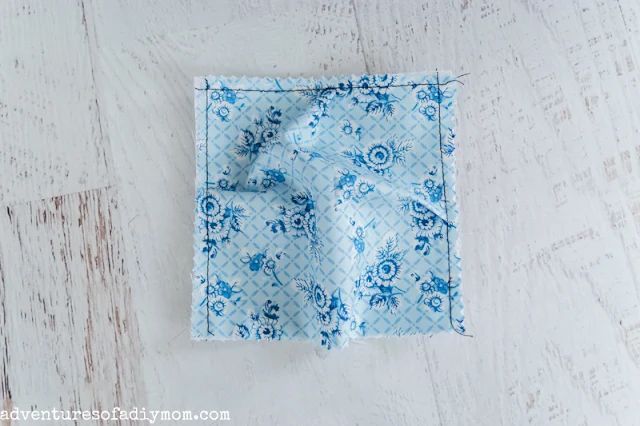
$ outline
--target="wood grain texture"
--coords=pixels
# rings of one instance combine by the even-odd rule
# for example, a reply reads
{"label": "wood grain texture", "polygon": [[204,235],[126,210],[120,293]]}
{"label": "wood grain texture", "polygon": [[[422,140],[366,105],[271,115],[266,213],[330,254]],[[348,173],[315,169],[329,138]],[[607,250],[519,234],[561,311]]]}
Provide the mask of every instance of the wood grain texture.
{"label": "wood grain texture", "polygon": [[[449,359],[441,367],[469,396],[462,409],[442,401],[445,423],[520,424],[635,424],[640,393],[637,351],[638,297],[638,223],[623,223],[633,205],[637,204],[640,172],[640,146],[633,136],[638,133],[638,105],[630,103],[623,92],[639,90],[633,41],[638,32],[624,27],[625,15],[616,3],[576,2],[494,2],[428,5],[408,2],[356,2],[365,54],[374,72],[428,67],[436,56],[440,67],[469,73],[460,103],[459,197],[462,215],[466,313],[475,339],[471,342],[446,342],[428,350],[431,360]],[[446,381],[433,382],[441,401],[458,400],[461,391]],[[618,171],[622,160],[625,172]]]}
{"label": "wood grain texture", "polygon": [[0,2],[0,203],[34,200],[106,185],[109,181],[108,168],[108,145],[104,140],[96,95],[91,56],[87,39],[87,26],[82,4],[65,0],[59,4],[41,0]]}
{"label": "wood grain texture", "polygon": [[[6,404],[85,408],[141,405],[158,409],[230,409],[233,424],[636,425],[640,400],[640,141],[640,6],[632,0],[511,1],[507,0],[384,1],[276,0],[208,1],[104,1],[64,2],[55,8],[45,1],[23,1],[0,5],[0,242],[0,388]],[[189,340],[189,319],[194,160],[191,84],[194,74],[306,75],[432,70],[436,67],[466,74],[459,111],[458,190],[461,214],[465,312],[473,338],[445,335],[369,340],[331,354],[315,351],[312,343],[194,343]]]}
{"label": "wood grain texture", "polygon": [[6,407],[50,409],[107,409],[144,403],[141,397],[140,353],[136,317],[128,285],[115,192],[109,189],[100,189],[7,207],[0,210],[0,306],[2,311],[0,337],[4,347],[2,353],[2,394]]}

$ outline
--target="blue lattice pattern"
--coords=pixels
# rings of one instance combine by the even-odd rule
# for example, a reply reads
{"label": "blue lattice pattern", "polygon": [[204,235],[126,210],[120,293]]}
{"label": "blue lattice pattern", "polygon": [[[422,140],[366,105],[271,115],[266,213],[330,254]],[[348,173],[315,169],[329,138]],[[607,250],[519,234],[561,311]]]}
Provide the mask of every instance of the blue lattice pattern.
{"label": "blue lattice pattern", "polygon": [[343,346],[351,339],[370,336],[422,334],[444,331],[464,332],[460,283],[461,268],[457,248],[458,234],[454,160],[455,148],[454,113],[457,79],[437,73],[336,77],[316,79],[290,78],[203,77],[195,79],[196,171],[192,335],[194,339],[209,340],[245,339],[254,340],[314,339],[327,348]]}

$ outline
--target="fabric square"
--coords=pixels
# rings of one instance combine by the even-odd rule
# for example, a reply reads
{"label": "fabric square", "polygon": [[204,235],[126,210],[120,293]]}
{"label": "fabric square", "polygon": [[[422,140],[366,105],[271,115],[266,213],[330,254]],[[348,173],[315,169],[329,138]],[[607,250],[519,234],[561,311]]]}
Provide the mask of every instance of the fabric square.
{"label": "fabric square", "polygon": [[458,80],[438,72],[424,73],[317,78],[256,78],[211,76],[195,78],[196,182],[192,322],[192,337],[197,340],[272,340],[295,339],[314,340],[328,349],[341,346],[356,338],[454,331],[464,333],[461,293],[461,267],[457,248],[458,234],[454,158],[455,149],[454,110]]}

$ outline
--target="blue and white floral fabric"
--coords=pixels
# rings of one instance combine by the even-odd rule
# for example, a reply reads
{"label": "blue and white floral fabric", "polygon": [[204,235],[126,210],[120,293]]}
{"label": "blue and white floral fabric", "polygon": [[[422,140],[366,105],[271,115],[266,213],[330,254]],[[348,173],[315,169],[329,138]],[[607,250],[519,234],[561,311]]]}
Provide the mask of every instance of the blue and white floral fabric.
{"label": "blue and white floral fabric", "polygon": [[310,339],[327,348],[340,347],[353,338],[453,331],[464,333],[460,281],[460,261],[457,255],[458,230],[454,180],[454,105],[458,80],[436,73],[307,79],[299,78],[258,78],[210,76],[195,79],[196,152],[195,249],[193,285],[192,338],[199,340],[265,340]]}

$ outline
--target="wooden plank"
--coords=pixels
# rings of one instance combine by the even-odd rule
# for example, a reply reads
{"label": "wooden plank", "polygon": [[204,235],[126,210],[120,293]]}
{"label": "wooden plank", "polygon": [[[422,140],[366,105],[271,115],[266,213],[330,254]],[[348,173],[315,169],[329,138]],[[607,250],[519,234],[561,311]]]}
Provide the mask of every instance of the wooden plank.
{"label": "wooden plank", "polygon": [[[312,423],[339,424],[390,422],[399,417],[412,425],[424,418],[438,418],[435,397],[426,380],[430,374],[424,362],[415,363],[415,357],[424,360],[417,339],[378,341],[356,346],[328,359],[314,355],[312,343],[289,342],[278,345],[195,343],[189,342],[190,273],[192,266],[193,190],[194,162],[192,96],[191,92],[192,76],[205,74],[306,75],[357,73],[365,71],[353,9],[347,2],[254,1],[250,2],[223,2],[203,12],[200,2],[174,8],[170,30],[162,34],[165,3],[142,8],[131,3],[95,3],[91,8],[95,21],[96,44],[99,48],[99,89],[118,175],[122,180],[123,222],[130,224],[126,233],[131,269],[139,268],[134,295],[141,312],[140,332],[144,347],[144,369],[149,405],[199,409],[206,408],[228,409],[238,424],[297,424],[309,422],[309,413],[319,413]],[[274,398],[274,390],[287,397]]]}
{"label": "wooden plank", "polygon": [[122,408],[144,403],[140,370],[140,349],[136,314],[129,290],[115,192],[111,189],[100,189],[5,207],[0,212],[0,333],[1,388],[4,408],[84,410]]}
{"label": "wooden plank", "polygon": [[102,131],[88,43],[86,23],[82,3],[64,2],[57,4],[42,0],[38,1],[12,1],[0,3],[0,204],[37,199],[108,185],[108,144]]}
{"label": "wooden plank", "polygon": [[[43,0],[17,0],[0,4],[0,389],[5,406],[82,409],[143,406],[162,409],[229,409],[235,424],[319,424],[634,424],[640,396],[640,179],[639,111],[640,7],[632,0],[605,2],[590,0],[515,2],[505,0],[391,1],[255,0],[233,1],[86,1],[52,4]],[[437,67],[467,73],[460,106],[458,190],[462,213],[466,314],[473,339],[448,336],[383,339],[358,343],[336,354],[313,353],[311,344],[195,344],[189,341],[189,322],[193,177],[194,166],[191,76],[209,73],[272,75],[412,71]]]}
{"label": "wooden plank", "polygon": [[[374,72],[439,68],[468,73],[460,102],[458,189],[462,213],[465,310],[474,339],[442,340],[424,346],[426,359],[447,380],[434,380],[443,424],[631,424],[638,418],[633,408],[640,402],[640,376],[638,372],[639,270],[638,198],[640,193],[640,147],[637,137],[639,100],[624,94],[638,92],[637,53],[632,46],[637,42],[637,19],[626,19],[618,4],[587,1],[518,3],[499,1],[431,3],[355,1],[365,55]],[[620,2],[623,10],[631,7],[630,2]]]}

